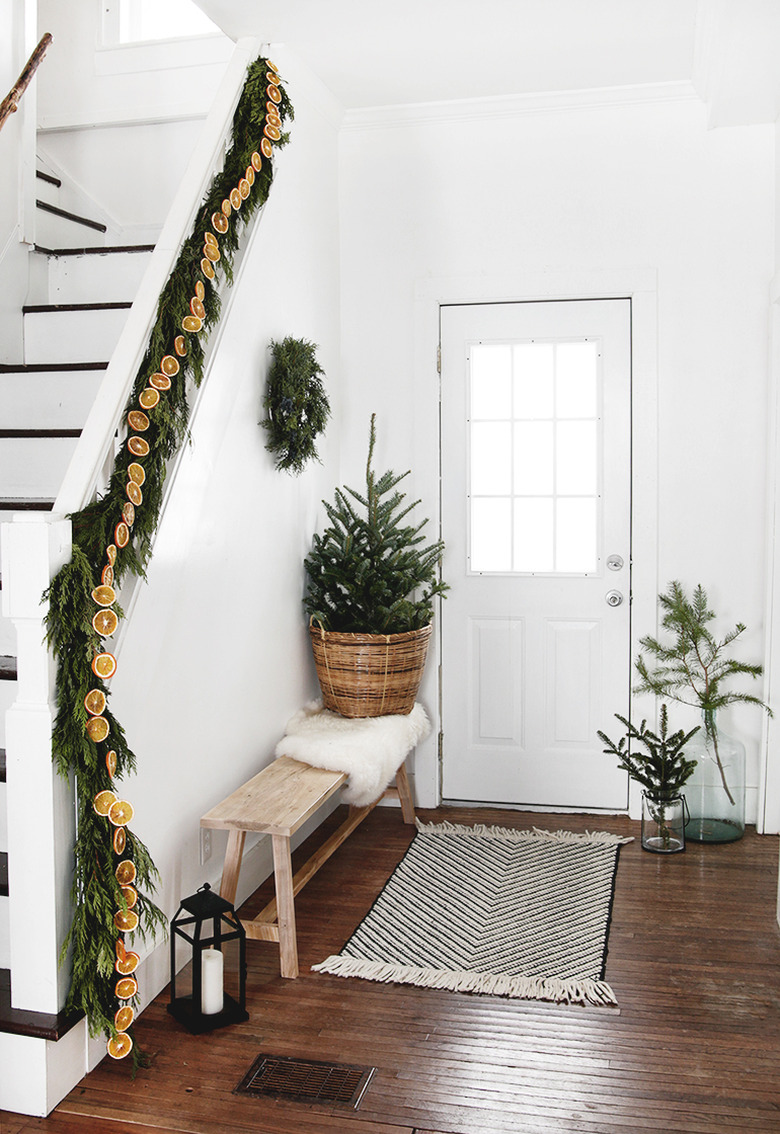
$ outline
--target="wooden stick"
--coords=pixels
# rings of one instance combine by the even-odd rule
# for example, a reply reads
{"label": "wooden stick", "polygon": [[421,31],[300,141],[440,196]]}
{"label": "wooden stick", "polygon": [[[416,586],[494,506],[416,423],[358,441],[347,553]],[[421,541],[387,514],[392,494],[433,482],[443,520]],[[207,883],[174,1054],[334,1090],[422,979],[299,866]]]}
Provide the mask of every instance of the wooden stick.
{"label": "wooden stick", "polygon": [[27,88],[53,39],[51,33],[46,33],[41,39],[33,52],[14,86],[0,105],[0,130],[8,117],[17,110],[19,101]]}

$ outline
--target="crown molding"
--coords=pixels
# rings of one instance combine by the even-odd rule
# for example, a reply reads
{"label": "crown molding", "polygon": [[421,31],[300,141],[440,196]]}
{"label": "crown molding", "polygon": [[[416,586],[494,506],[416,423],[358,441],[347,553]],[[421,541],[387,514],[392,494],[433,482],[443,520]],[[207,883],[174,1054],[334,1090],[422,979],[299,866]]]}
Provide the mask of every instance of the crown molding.
{"label": "crown molding", "polygon": [[343,129],[360,130],[456,122],[480,121],[529,115],[611,108],[620,108],[673,102],[700,101],[692,83],[686,80],[603,88],[546,92],[463,100],[349,109],[344,114]]}

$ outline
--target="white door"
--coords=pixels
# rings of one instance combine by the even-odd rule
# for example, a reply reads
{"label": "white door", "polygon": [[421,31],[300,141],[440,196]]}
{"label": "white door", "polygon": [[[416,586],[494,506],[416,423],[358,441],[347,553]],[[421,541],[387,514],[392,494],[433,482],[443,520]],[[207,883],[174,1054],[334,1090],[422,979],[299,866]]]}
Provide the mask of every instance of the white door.
{"label": "white door", "polygon": [[442,607],[442,783],[444,799],[549,807],[620,810],[628,805],[628,779],[603,752],[596,731],[620,734],[613,713],[628,715],[631,667],[630,640],[631,331],[630,299],[457,305],[441,307],[441,432],[442,532],[446,547],[443,572],[452,589]]}

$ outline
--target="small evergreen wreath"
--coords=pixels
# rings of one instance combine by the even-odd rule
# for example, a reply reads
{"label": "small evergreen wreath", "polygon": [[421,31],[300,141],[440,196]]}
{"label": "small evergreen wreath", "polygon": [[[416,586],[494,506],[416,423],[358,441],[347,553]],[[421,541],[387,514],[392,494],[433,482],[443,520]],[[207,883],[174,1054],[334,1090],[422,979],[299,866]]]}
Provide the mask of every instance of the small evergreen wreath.
{"label": "small evergreen wreath", "polygon": [[330,414],[330,407],[321,376],[325,375],[315,356],[316,345],[305,340],[286,337],[280,342],[271,342],[272,359],[263,404],[267,415],[261,423],[270,433],[265,448],[275,454],[275,468],[299,475],[308,460],[319,459],[314,440],[324,429]]}

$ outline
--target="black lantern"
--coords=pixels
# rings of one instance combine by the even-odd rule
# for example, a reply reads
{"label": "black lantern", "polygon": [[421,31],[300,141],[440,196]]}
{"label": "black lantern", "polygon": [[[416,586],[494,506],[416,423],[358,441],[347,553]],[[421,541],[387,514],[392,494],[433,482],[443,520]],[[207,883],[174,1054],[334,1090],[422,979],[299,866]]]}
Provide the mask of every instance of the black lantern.
{"label": "black lantern", "polygon": [[[167,1010],[193,1034],[201,1034],[226,1025],[246,1021],[249,1017],[246,1011],[246,939],[245,932],[230,903],[212,891],[207,882],[192,896],[182,900],[178,911],[171,923],[170,943],[171,963],[170,1002]],[[176,996],[176,937],[184,939],[192,948],[192,994],[181,997]],[[233,940],[238,940],[239,952],[238,980],[239,984],[238,1001],[224,992],[222,945]]]}

